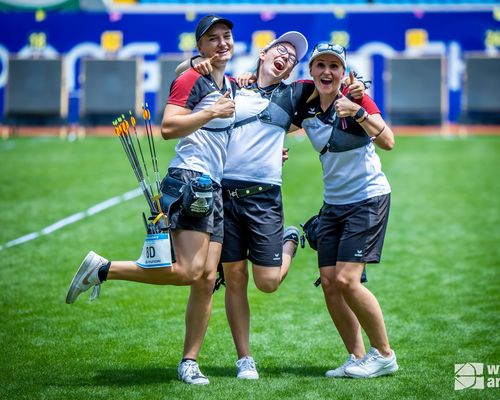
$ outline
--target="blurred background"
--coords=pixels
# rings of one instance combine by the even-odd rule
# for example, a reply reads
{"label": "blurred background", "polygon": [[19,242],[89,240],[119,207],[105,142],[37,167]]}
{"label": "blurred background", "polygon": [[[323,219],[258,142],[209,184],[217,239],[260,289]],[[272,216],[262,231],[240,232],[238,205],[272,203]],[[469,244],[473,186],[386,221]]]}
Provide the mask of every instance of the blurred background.
{"label": "blurred background", "polygon": [[[160,120],[176,64],[196,53],[194,33],[197,20],[206,14],[217,13],[234,20],[235,55],[227,71],[234,76],[252,68],[259,50],[275,37],[288,30],[298,30],[308,38],[311,50],[316,42],[331,41],[347,47],[347,64],[372,84],[370,93],[392,125],[439,125],[449,129],[457,124],[498,124],[500,120],[500,5],[498,0],[482,2],[474,0],[354,0],[214,0],[0,0],[0,121],[4,138],[26,126],[60,126],[66,132],[67,127],[108,125],[113,117],[129,110],[139,111],[143,102],[148,102],[156,122]],[[293,79],[309,77],[306,57],[295,70]]]}

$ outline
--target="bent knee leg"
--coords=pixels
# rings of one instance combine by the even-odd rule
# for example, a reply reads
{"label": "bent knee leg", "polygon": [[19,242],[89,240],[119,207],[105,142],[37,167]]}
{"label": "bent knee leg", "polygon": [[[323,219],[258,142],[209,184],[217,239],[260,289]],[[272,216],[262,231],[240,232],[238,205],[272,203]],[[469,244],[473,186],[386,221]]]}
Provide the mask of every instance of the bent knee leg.
{"label": "bent knee leg", "polygon": [[277,290],[280,284],[280,267],[263,267],[254,265],[253,270],[253,275],[255,284],[258,289],[263,292],[267,293],[271,293]]}

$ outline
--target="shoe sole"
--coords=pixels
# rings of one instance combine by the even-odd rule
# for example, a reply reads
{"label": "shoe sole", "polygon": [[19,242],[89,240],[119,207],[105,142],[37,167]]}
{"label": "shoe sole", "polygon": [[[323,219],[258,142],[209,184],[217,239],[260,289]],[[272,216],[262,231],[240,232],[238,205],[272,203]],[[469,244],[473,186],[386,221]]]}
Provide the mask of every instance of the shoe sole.
{"label": "shoe sole", "polygon": [[183,379],[179,376],[178,377],[179,381],[180,381],[186,384],[191,385],[200,385],[198,386],[207,385],[210,383],[207,379],[203,381],[197,382],[199,381],[193,381],[189,382]]}
{"label": "shoe sole", "polygon": [[86,256],[80,265],[80,266],[73,278],[69,287],[68,292],[66,298],[66,303],[71,304],[75,302],[78,297],[80,293],[76,294],[77,289],[77,284],[81,279],[83,275],[87,272],[88,265],[92,262],[94,258],[97,254],[91,250]]}
{"label": "shoe sole", "polygon": [[209,383],[208,381],[204,382],[206,381],[200,382],[190,382],[182,381],[185,383],[190,385],[194,385],[199,386],[208,385]]}
{"label": "shoe sole", "polygon": [[348,378],[349,376],[345,374],[345,371],[343,374],[333,375],[329,375],[326,373],[325,372],[325,377],[331,379],[337,379]]}
{"label": "shoe sole", "polygon": [[366,375],[361,376],[349,374],[346,371],[346,377],[348,377],[356,379],[371,378],[375,378],[381,376],[389,375],[393,374],[399,370],[399,367],[396,360],[393,361],[386,366],[380,370],[374,373],[369,375],[364,376]]}
{"label": "shoe sole", "polygon": [[238,378],[236,379],[251,380],[258,380],[259,378],[258,374],[257,376],[253,375],[240,375],[236,377]]}

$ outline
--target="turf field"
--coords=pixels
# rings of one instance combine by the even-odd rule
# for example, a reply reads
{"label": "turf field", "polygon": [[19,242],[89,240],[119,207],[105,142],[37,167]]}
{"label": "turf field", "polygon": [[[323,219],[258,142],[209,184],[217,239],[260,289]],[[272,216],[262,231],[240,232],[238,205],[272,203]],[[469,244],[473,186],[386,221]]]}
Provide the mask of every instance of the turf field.
{"label": "turf field", "polygon": [[[90,304],[84,294],[72,307],[64,303],[67,287],[83,256],[90,248],[111,259],[138,258],[144,234],[140,214],[147,206],[141,196],[32,241],[0,251],[0,399],[336,399],[451,399],[500,398],[500,389],[454,391],[454,363],[473,362],[500,365],[500,136],[449,139],[438,137],[400,137],[393,152],[379,152],[393,189],[392,210],[382,264],[368,268],[368,287],[376,294],[384,311],[391,343],[395,347],[401,369],[396,376],[366,381],[325,379],[324,371],[342,363],[347,355],[328,315],[320,289],[311,284],[318,277],[313,250],[300,250],[288,277],[278,292],[264,295],[249,285],[252,314],[251,345],[262,378],[257,382],[235,380],[235,353],[223,307],[223,290],[216,293],[212,318],[199,363],[212,382],[208,387],[191,387],[176,381],[176,367],[182,352],[185,305],[189,289],[118,282],[104,283],[100,299]],[[53,138],[15,138],[0,142],[0,245],[43,228],[59,220],[136,187],[131,170],[116,138],[89,138],[83,141],[68,142]],[[290,157],[284,172],[284,199],[287,224],[298,225],[316,212],[321,204],[320,164],[308,141],[289,137]],[[173,143],[160,143],[159,160],[165,167],[173,152]]]}

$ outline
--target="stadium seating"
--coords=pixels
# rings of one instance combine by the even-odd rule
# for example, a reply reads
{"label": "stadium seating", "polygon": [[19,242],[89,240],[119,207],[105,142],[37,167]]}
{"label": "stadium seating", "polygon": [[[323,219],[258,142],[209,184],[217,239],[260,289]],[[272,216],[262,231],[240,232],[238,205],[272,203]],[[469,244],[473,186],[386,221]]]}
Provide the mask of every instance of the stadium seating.
{"label": "stadium seating", "polygon": [[[500,0],[137,0],[138,3],[147,4],[175,4],[179,5],[188,4],[233,4],[235,5],[262,4],[333,4],[350,5],[354,4],[363,5],[373,4],[384,5],[433,5],[448,6],[469,4],[472,5],[493,5],[500,4]],[[123,0],[120,1],[116,0],[114,1],[123,3]]]}

